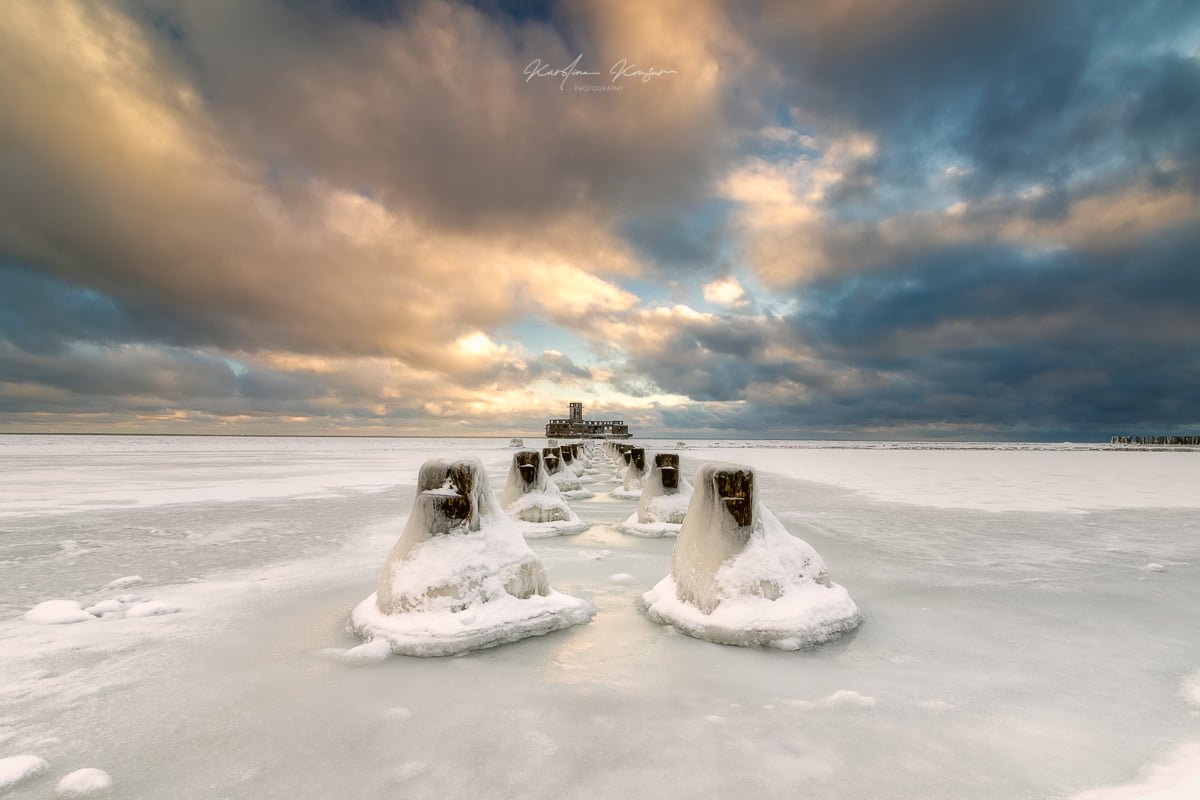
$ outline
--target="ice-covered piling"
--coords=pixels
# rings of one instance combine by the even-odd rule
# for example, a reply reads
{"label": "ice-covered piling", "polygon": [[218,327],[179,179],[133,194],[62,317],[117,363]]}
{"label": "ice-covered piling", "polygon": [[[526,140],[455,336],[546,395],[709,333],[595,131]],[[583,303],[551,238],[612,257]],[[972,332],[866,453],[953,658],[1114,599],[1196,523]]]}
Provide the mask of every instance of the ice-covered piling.
{"label": "ice-covered piling", "polygon": [[627,460],[627,465],[622,476],[622,487],[612,492],[612,496],[623,498],[639,498],[642,492],[644,481],[646,462],[646,453],[643,447],[632,447],[626,452]]}
{"label": "ice-covered piling", "polygon": [[787,650],[824,642],[858,626],[860,619],[858,609],[844,588],[830,580],[822,559],[806,542],[791,535],[758,498],[755,473],[750,467],[726,464],[704,464],[696,474],[695,487],[673,551],[671,573],[642,597],[643,606],[650,619],[672,625],[687,634],[719,643],[739,645],[765,645]]}
{"label": "ice-covered piling", "polygon": [[554,481],[548,478],[541,465],[541,458],[536,451],[524,450],[514,454],[501,500],[506,514],[512,518],[526,537],[545,537],[582,531],[586,526],[571,509]]}
{"label": "ice-covered piling", "polygon": [[473,458],[454,461],[432,460],[421,467],[413,510],[403,532],[387,559],[375,592],[352,611],[350,628],[364,640],[385,640],[393,653],[436,657],[491,646],[589,621],[596,611],[588,602],[554,591],[549,585],[541,562],[528,547],[512,520],[502,513],[481,464]]}
{"label": "ice-covered piling", "polygon": [[617,528],[627,534],[649,537],[672,536],[678,534],[693,492],[692,486],[679,474],[679,455],[674,453],[655,453],[646,474],[637,510]]}

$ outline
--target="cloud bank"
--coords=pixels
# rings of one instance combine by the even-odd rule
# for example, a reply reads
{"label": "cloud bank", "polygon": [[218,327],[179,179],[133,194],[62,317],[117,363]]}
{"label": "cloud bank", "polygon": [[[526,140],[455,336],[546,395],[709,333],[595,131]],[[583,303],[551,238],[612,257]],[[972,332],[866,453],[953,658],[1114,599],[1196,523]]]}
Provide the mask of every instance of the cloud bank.
{"label": "cloud bank", "polygon": [[[0,17],[0,425],[0,430],[439,434],[533,432],[570,399],[627,418],[640,434],[1099,439],[1117,431],[1195,429],[1200,418],[1200,234],[1200,13],[1191,2],[1120,4],[989,2],[550,3],[517,12],[510,3],[223,3],[25,1]],[[526,76],[531,60],[561,71],[575,62],[586,75]]]}

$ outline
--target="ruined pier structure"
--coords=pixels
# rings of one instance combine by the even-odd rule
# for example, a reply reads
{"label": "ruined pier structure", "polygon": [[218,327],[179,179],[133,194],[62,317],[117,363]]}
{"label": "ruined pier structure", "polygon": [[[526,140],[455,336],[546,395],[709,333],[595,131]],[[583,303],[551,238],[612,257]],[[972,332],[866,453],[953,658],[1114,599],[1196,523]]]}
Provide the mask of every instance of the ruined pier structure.
{"label": "ruined pier structure", "polygon": [[622,420],[584,420],[582,402],[570,402],[569,418],[549,419],[545,427],[546,438],[572,438],[595,439],[632,438],[628,425]]}

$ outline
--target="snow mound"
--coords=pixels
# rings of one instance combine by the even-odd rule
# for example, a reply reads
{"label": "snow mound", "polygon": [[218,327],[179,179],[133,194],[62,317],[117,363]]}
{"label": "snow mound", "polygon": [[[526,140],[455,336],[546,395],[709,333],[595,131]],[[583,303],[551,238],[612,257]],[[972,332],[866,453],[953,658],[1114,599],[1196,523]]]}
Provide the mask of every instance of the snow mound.
{"label": "snow mound", "polygon": [[588,526],[574,513],[564,499],[557,485],[547,476],[541,456],[535,451],[523,450],[514,454],[501,500],[506,513],[516,522],[518,527],[527,538],[540,538],[580,532]]}
{"label": "snow mound", "polygon": [[0,793],[14,787],[18,784],[45,771],[49,766],[48,762],[36,755],[19,755],[0,759]]}
{"label": "snow mound", "polygon": [[679,455],[672,453],[658,453],[653,456],[652,465],[645,479],[637,510],[618,526],[618,530],[627,534],[651,538],[677,535],[684,519],[693,491],[692,485],[679,473]]}
{"label": "snow mound", "polygon": [[810,545],[788,533],[780,521],[757,499],[753,469],[729,464],[704,464],[697,473],[695,490],[674,548],[671,573],[641,597],[643,609],[652,621],[668,624],[689,635],[718,643],[745,646],[762,645],[791,650],[822,643],[856,627],[862,621],[857,607],[845,589],[829,580],[823,561]]}
{"label": "snow mound", "polygon": [[103,770],[96,768],[83,768],[70,773],[62,778],[57,785],[56,790],[58,796],[69,798],[80,797],[93,794],[105,793],[111,790],[113,783],[111,776]]}
{"label": "snow mound", "polygon": [[79,602],[67,600],[49,600],[40,603],[24,614],[24,620],[39,624],[67,624],[90,621],[94,621],[96,617],[84,610]]}
{"label": "snow mound", "polygon": [[466,459],[457,461],[430,460],[421,467],[414,507],[404,530],[388,558],[375,593],[355,607],[351,615],[351,629],[364,640],[386,640],[394,653],[421,656],[443,656],[497,645],[587,622],[596,614],[593,606],[584,600],[556,592],[548,584],[542,564],[531,551],[513,521],[502,513],[479,460]]}

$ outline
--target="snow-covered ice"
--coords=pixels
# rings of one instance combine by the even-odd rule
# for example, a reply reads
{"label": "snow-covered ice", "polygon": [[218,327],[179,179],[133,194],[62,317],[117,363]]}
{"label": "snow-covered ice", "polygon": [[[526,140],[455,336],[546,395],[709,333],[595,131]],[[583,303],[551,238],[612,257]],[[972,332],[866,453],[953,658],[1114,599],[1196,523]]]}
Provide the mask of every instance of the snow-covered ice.
{"label": "snow-covered ice", "polygon": [[528,547],[512,521],[500,509],[481,462],[472,458],[453,461],[432,460],[422,465],[418,481],[419,493],[402,535],[386,561],[376,592],[355,607],[350,619],[354,631],[365,640],[386,639],[394,653],[422,656],[441,656],[508,643],[590,621],[596,610],[587,601],[557,592],[549,586],[542,563]]}
{"label": "snow-covered ice", "polygon": [[72,798],[104,794],[110,791],[113,786],[113,780],[107,772],[97,768],[81,768],[64,776],[58,783],[56,787],[56,792],[59,797]]}
{"label": "snow-covered ice", "polygon": [[753,470],[733,464],[712,463],[702,465],[695,478],[696,488],[674,548],[670,574],[642,596],[646,612],[652,620],[672,625],[687,634],[725,645],[765,645],[787,650],[823,643],[857,627],[861,620],[860,611],[844,587],[830,580],[824,562],[808,543],[791,535],[761,501]]}
{"label": "snow-covered ice", "polygon": [[[286,797],[302,800],[339,796],[586,798],[653,795],[664,800],[712,796],[952,799],[1193,797],[1200,770],[1199,608],[1200,604],[1200,453],[1118,452],[1102,446],[691,441],[680,452],[685,475],[710,460],[754,466],[763,500],[792,533],[811,543],[869,620],[853,633],[806,651],[719,647],[648,621],[635,604],[669,569],[674,540],[624,536],[616,527],[636,510],[634,501],[607,497],[618,485],[609,448],[592,447],[598,497],[570,503],[589,528],[576,536],[528,540],[556,588],[597,606],[593,623],[452,659],[383,658],[358,668],[345,655],[365,643],[346,630],[347,612],[371,590],[413,504],[419,465],[458,452],[478,456],[500,492],[514,451],[501,439],[0,436],[0,759],[33,753],[53,766],[4,792],[4,800],[48,799],[65,774],[92,764],[113,774],[116,796],[136,798]],[[84,609],[158,601],[182,612],[130,620],[117,608],[93,623],[42,625],[23,616],[44,600],[71,600]],[[105,589],[115,578],[145,576],[136,589]],[[646,448],[677,450],[672,439]]]}

